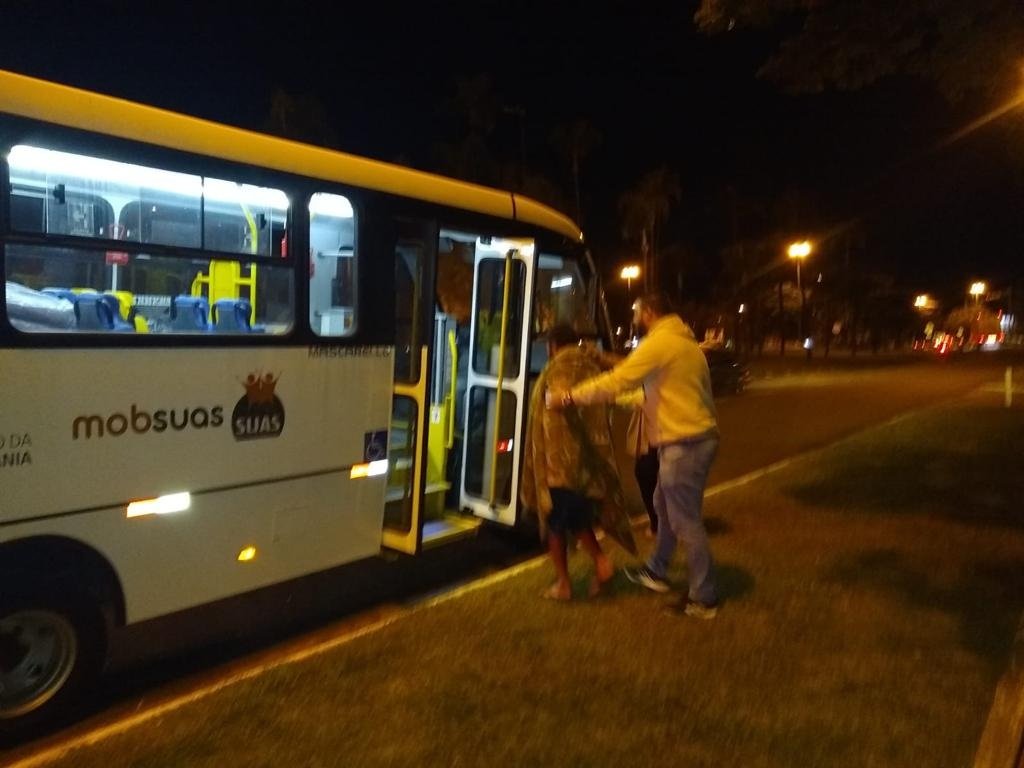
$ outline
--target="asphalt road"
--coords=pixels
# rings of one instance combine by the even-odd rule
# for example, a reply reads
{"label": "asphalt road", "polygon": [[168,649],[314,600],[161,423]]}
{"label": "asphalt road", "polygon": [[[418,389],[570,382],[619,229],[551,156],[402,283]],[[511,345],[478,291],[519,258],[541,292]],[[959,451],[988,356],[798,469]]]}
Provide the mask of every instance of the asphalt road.
{"label": "asphalt road", "polygon": [[[364,621],[392,606],[490,573],[536,555],[540,550],[534,537],[485,530],[476,538],[431,550],[418,557],[383,557],[306,578],[177,616],[159,619],[121,633],[114,640],[112,669],[96,692],[66,719],[0,752],[0,765],[71,734],[115,720],[155,699],[205,683],[248,662],[253,654],[271,654],[281,642],[293,647],[333,632],[338,624]],[[872,360],[853,364],[801,366],[799,362],[782,365],[777,361],[751,364],[755,377],[747,392],[718,401],[722,443],[709,483],[713,485],[822,446],[906,412],[963,396],[984,385],[1002,381],[1007,356],[964,357],[952,360],[923,359],[917,362],[886,365]],[[631,460],[622,452],[622,469],[631,502],[640,511],[631,473]],[[627,419],[623,413],[616,423],[622,431]]]}

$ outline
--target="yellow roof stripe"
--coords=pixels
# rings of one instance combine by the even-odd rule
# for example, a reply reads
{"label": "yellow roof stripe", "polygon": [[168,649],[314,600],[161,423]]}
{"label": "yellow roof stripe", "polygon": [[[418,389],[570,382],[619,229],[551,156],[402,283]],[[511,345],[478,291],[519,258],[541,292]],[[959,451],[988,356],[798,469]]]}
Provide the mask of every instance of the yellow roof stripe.
{"label": "yellow roof stripe", "polygon": [[540,226],[575,240],[583,240],[580,230],[569,218],[533,200],[506,192],[404,167],[258,133],[0,70],[0,111],[6,113],[179,150],[380,191]]}

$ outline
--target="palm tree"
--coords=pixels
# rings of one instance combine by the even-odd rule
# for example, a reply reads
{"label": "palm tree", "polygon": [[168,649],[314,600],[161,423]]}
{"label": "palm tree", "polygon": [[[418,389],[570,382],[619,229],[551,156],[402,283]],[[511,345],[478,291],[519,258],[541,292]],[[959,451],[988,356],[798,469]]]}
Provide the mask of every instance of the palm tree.
{"label": "palm tree", "polygon": [[574,193],[576,220],[579,225],[583,224],[581,203],[580,180],[580,167],[583,160],[603,142],[603,136],[587,119],[579,118],[568,124],[562,124],[555,127],[551,134],[550,141],[569,161],[572,176]]}
{"label": "palm tree", "polygon": [[640,242],[643,259],[645,291],[657,286],[658,260],[658,236],[661,226],[668,217],[674,205],[681,201],[682,193],[678,174],[665,165],[647,173],[630,189],[623,193],[618,202],[619,213],[622,217],[622,233],[627,240],[637,238]]}

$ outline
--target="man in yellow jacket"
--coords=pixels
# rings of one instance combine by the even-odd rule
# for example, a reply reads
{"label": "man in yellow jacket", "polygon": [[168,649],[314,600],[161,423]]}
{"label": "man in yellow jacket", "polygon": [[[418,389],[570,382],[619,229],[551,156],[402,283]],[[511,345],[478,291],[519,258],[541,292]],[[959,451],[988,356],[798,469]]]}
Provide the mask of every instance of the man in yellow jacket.
{"label": "man in yellow jacket", "polygon": [[621,393],[642,384],[644,394],[643,416],[650,444],[658,449],[659,467],[654,503],[659,522],[654,551],[644,567],[626,571],[630,579],[656,592],[668,592],[667,570],[679,539],[686,548],[689,578],[687,599],[679,609],[688,616],[710,619],[716,615],[719,600],[713,561],[702,516],[703,493],[710,467],[717,453],[719,436],[707,361],[691,330],[673,310],[663,294],[650,294],[639,299],[634,306],[634,321],[646,334],[633,352],[611,370],[552,395],[553,407],[568,407],[613,401]]}

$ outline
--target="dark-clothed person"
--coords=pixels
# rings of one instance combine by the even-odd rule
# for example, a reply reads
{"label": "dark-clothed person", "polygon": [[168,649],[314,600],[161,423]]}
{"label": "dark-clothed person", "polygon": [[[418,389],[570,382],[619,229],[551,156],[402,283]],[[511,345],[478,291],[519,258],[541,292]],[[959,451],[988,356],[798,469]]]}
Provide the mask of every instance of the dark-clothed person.
{"label": "dark-clothed person", "polygon": [[570,535],[575,536],[594,562],[595,572],[589,591],[592,596],[615,574],[612,564],[602,550],[593,530],[595,502],[614,494],[618,489],[609,485],[617,480],[607,406],[598,403],[571,414],[546,408],[546,394],[550,391],[561,391],[601,372],[595,358],[580,346],[580,337],[571,327],[559,325],[549,331],[549,360],[535,385],[530,402],[520,497],[526,507],[538,513],[542,534],[546,536],[557,581],[543,593],[546,598],[570,600],[571,590],[567,565],[567,542]]}

